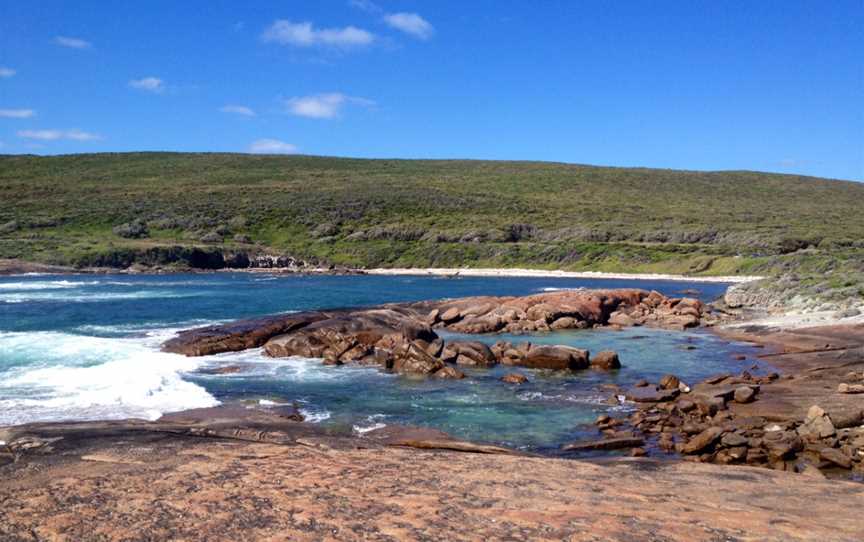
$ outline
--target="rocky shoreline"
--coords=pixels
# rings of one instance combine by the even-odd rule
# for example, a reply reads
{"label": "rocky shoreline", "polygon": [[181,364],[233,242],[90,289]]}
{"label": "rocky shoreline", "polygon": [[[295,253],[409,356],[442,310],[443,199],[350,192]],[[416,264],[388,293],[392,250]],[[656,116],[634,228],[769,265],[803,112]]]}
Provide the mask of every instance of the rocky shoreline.
{"label": "rocky shoreline", "polygon": [[[624,417],[601,416],[596,420],[597,438],[566,444],[560,452],[575,458],[601,450],[629,450],[629,456],[590,461],[541,458],[495,446],[461,441],[433,429],[389,427],[359,436],[337,435],[307,423],[290,406],[265,412],[236,406],[171,414],[156,422],[133,421],[27,425],[0,430],[0,505],[0,530],[3,540],[86,540],[95,524],[102,540],[135,538],[123,525],[145,528],[161,537],[200,540],[279,536],[302,540],[392,540],[408,538],[471,539],[467,532],[498,538],[552,540],[598,538],[709,540],[859,540],[864,531],[855,512],[864,502],[864,476],[864,324],[783,330],[756,326],[723,327],[726,315],[695,300],[630,289],[561,291],[523,297],[482,297],[285,314],[184,331],[163,345],[166,351],[195,356],[262,347],[268,356],[316,356],[333,365],[361,363],[413,377],[459,378],[461,368],[498,364],[563,371],[613,370],[620,364],[614,352],[593,353],[571,347],[451,340],[447,334],[526,333],[549,330],[642,325],[679,329],[708,325],[725,338],[766,346],[760,356],[779,371],[762,375],[749,369],[690,383],[669,374],[656,383],[641,382],[630,388],[605,387],[611,402],[632,404],[636,410]],[[522,375],[513,373],[501,385],[518,385]]]}
{"label": "rocky shoreline", "polygon": [[513,334],[595,327],[645,325],[681,330],[700,325],[705,305],[693,298],[670,298],[656,292],[635,289],[559,291],[521,297],[472,297],[460,299],[384,305],[370,308],[311,311],[264,317],[181,332],[162,346],[165,351],[192,356],[208,355],[260,347],[271,357],[300,356],[322,359],[329,365],[354,364],[373,365],[396,373],[454,378],[462,378],[458,365],[487,367],[498,364],[554,370],[615,369],[621,365],[614,352],[601,352],[592,359],[587,351],[563,345],[535,345],[528,342],[517,344],[501,341],[490,347],[479,341],[444,341],[436,331],[470,334],[508,333]]}
{"label": "rocky shoreline", "polygon": [[[644,455],[646,447],[688,460],[724,464],[744,464],[789,471],[864,479],[864,404],[858,399],[864,391],[864,326],[841,326],[842,332],[832,329],[805,330],[779,338],[768,330],[755,328],[742,332],[733,327],[721,332],[732,338],[764,344],[783,343],[790,351],[765,354],[785,373],[756,374],[753,369],[714,376],[691,386],[670,373],[654,385],[643,381],[628,390],[606,385],[612,404],[626,401],[636,405],[638,411],[624,419],[601,416],[597,421],[598,439],[564,446],[565,453],[628,448],[634,456]],[[443,340],[438,330],[463,334],[518,333],[597,327],[651,326],[679,329],[722,323],[723,317],[693,298],[669,298],[659,293],[635,289],[561,291],[522,297],[481,297],[280,315],[185,331],[163,345],[166,351],[195,356],[260,347],[272,357],[300,356],[323,359],[325,365],[363,364],[402,374],[443,378],[464,378],[460,367],[489,367],[497,364],[564,371],[617,369],[622,365],[614,351],[594,353],[568,346],[499,341],[490,347],[480,341]],[[804,362],[797,368],[790,364],[798,355],[820,360],[818,372]],[[509,373],[502,380],[517,385],[526,377]],[[831,393],[802,394],[801,389],[831,389]],[[785,390],[780,398],[774,390]]]}
{"label": "rocky shoreline", "polygon": [[176,539],[191,540],[441,540],[663,540],[718,541],[859,540],[862,531],[858,510],[864,503],[861,484],[834,480],[822,480],[764,469],[664,461],[648,458],[618,458],[596,462],[533,457],[498,448],[457,441],[435,431],[393,427],[361,437],[345,438],[326,434],[320,427],[297,422],[289,412],[271,415],[245,409],[220,408],[172,414],[157,422],[129,421],[30,425],[0,431],[0,440],[17,443],[13,453],[0,454],[0,539],[11,541],[53,541]]}

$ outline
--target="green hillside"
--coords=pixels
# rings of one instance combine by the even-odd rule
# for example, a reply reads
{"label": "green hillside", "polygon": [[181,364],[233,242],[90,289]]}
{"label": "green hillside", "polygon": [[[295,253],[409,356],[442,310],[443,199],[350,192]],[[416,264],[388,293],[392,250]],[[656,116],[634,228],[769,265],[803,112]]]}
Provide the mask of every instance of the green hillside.
{"label": "green hillside", "polygon": [[70,265],[125,264],[152,247],[197,246],[211,250],[279,253],[343,266],[522,266],[584,270],[677,272],[702,274],[778,272],[792,268],[814,272],[859,269],[864,242],[864,184],[786,175],[750,172],[699,172],[527,162],[440,160],[368,160],[299,156],[261,156],[234,154],[131,153],[74,155],[53,157],[3,156],[0,164],[0,257]]}

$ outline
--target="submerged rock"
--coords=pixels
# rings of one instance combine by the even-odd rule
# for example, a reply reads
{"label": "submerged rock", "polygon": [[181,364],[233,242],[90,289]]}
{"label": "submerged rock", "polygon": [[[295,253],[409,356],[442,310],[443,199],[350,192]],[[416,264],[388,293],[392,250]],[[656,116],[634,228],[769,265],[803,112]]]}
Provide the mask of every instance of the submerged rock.
{"label": "submerged rock", "polygon": [[516,373],[509,373],[500,378],[502,382],[519,385],[528,382],[528,378],[523,375]]}
{"label": "submerged rock", "polygon": [[467,376],[461,371],[453,367],[444,367],[434,373],[434,377],[442,379],[463,379]]}
{"label": "submerged rock", "polygon": [[645,443],[643,438],[635,437],[625,437],[611,438],[588,441],[571,443],[562,447],[562,451],[580,451],[603,450],[610,450],[639,447]]}

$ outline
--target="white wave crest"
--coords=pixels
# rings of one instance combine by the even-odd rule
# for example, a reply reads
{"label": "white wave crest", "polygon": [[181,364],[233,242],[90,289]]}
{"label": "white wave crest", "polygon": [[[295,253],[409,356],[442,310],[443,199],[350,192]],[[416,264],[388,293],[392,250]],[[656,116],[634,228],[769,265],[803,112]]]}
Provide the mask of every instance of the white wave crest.
{"label": "white wave crest", "polygon": [[376,414],[367,417],[364,424],[356,424],[352,426],[354,432],[360,435],[379,429],[381,429],[387,426],[387,424],[379,421],[388,417],[384,414]]}
{"label": "white wave crest", "polygon": [[25,291],[76,288],[89,285],[94,285],[99,284],[99,281],[80,281],[57,280],[53,281],[35,281],[13,282],[0,282],[0,290]]}
{"label": "white wave crest", "polygon": [[0,363],[11,363],[12,367],[0,372],[0,425],[12,425],[37,421],[143,418],[153,420],[168,412],[213,406],[220,404],[205,389],[182,378],[183,373],[195,370],[203,361],[197,359],[159,352],[152,348],[156,336],[141,340],[96,338],[53,332],[34,333],[0,333]]}

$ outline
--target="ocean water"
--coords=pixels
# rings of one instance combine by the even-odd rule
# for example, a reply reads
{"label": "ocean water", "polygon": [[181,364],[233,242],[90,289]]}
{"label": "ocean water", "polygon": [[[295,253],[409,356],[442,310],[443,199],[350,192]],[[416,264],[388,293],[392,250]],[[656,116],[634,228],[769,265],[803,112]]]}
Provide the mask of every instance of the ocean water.
{"label": "ocean water", "polygon": [[[194,358],[159,352],[159,345],[180,329],[277,312],[476,295],[524,295],[563,288],[640,287],[678,296],[683,292],[708,300],[721,296],[726,285],[676,282],[530,278],[446,278],[411,276],[302,276],[238,273],[211,274],[54,276],[42,275],[0,277],[0,426],[40,421],[137,418],[156,419],[163,413],[239,400],[262,407],[297,402],[310,422],[319,423],[336,432],[359,433],[389,424],[412,424],[440,429],[462,438],[502,444],[543,452],[555,450],[564,442],[593,434],[590,424],[599,413],[631,407],[607,405],[603,384],[628,385],[644,377],[654,381],[669,371],[690,382],[720,371],[749,369],[753,362],[733,361],[735,354],[755,355],[748,345],[729,343],[703,331],[673,332],[643,328],[557,332],[528,337],[470,336],[491,343],[500,338],[576,346],[594,351],[612,349],[619,352],[625,368],[609,373],[590,371],[569,374],[506,367],[467,370],[468,378],[459,382],[409,378],[384,373],[374,368],[322,366],[319,360],[298,358],[270,359],[257,350]],[[525,374],[530,383],[515,388],[497,380],[511,370]],[[223,375],[208,374],[207,370],[226,365],[241,366],[241,372]]]}

